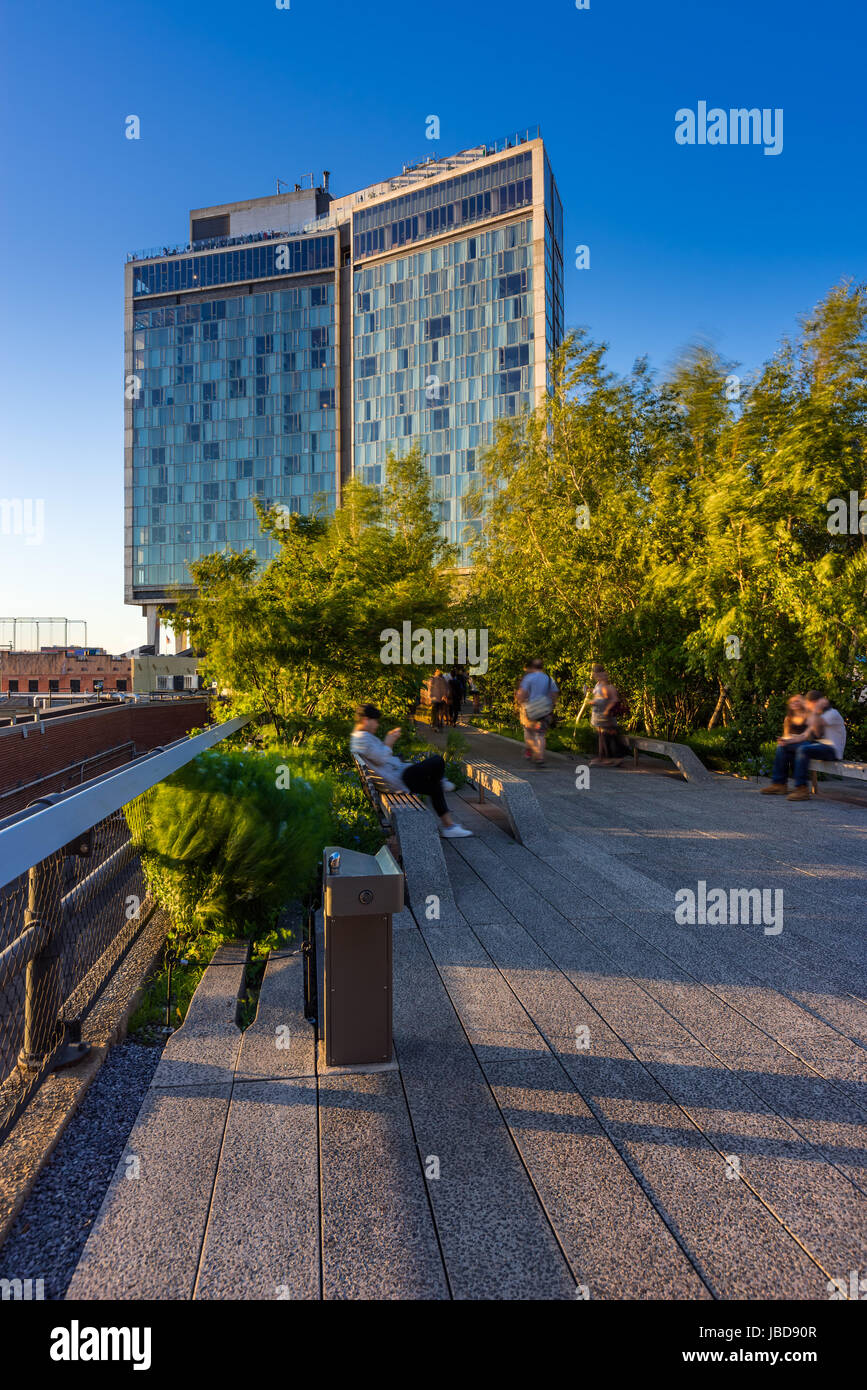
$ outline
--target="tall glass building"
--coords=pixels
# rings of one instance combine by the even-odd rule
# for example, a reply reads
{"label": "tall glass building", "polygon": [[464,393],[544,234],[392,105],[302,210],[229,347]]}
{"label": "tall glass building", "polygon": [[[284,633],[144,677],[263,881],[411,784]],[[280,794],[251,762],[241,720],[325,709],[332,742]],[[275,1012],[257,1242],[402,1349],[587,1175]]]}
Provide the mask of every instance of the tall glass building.
{"label": "tall glass building", "polygon": [[339,506],[342,483],[353,474],[372,484],[382,484],[386,457],[419,442],[428,460],[444,532],[469,563],[472,534],[482,523],[465,510],[465,496],[498,420],[535,404],[546,390],[548,356],[563,337],[562,207],[542,140],[529,134],[403,170],[399,176],[342,198],[332,198],[327,180],[265,198],[192,211],[189,243],[130,256],[126,264],[125,597],[149,614],[149,641],[158,641],[155,610],[174,587],[190,585],[188,562],[216,550],[252,548],[265,561],[273,545],[259,534],[253,498],[302,513]]}

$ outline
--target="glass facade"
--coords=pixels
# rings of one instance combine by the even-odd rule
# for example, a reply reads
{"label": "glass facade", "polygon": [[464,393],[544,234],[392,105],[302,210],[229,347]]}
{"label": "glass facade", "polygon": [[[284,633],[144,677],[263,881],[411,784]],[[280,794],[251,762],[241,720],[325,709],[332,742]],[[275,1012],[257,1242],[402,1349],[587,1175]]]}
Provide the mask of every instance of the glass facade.
{"label": "glass facade", "polygon": [[335,261],[334,237],[310,237],[303,239],[272,240],[243,250],[220,252],[208,255],[182,257],[136,264],[133,294],[137,297],[203,289],[208,287],[333,268]]}
{"label": "glass facade", "polygon": [[132,363],[141,388],[133,406],[132,499],[134,588],[157,589],[189,582],[188,561],[217,550],[253,548],[262,560],[271,553],[272,543],[260,535],[252,499],[281,503],[292,511],[308,513],[321,493],[328,509],[336,503],[337,469],[335,417],[336,388],[334,283],[329,282],[245,295],[208,296],[175,306],[151,308],[135,303]]}
{"label": "glass facade", "polygon": [[418,442],[428,458],[444,533],[461,546],[479,526],[464,498],[476,475],[480,450],[492,442],[495,420],[517,414],[533,402],[532,386],[534,361],[532,220],[528,218],[364,268],[354,272],[354,469],[364,482],[380,484],[387,452],[401,453]]}
{"label": "glass facade", "polygon": [[551,353],[562,343],[564,335],[563,258],[563,208],[546,153],[545,158],[545,287],[547,360]]}
{"label": "glass facade", "polygon": [[[150,259],[129,258],[127,370],[138,384],[126,405],[126,601],[152,604],[190,581],[188,563],[211,552],[250,549],[267,562],[277,543],[260,535],[254,499],[303,513],[336,507],[341,476],[381,485],[387,453],[421,446],[433,479],[439,519],[462,564],[471,563],[471,541],[482,525],[468,497],[498,422],[538,403],[550,354],[563,338],[563,210],[544,147],[536,137],[518,148],[464,152],[452,161],[408,170],[388,193],[367,189],[360,201],[334,204],[326,224],[286,235],[265,230],[289,215],[279,195],[217,210],[226,244],[169,249]],[[261,230],[249,230],[253,215],[262,217]]]}
{"label": "glass facade", "polygon": [[353,218],[354,257],[356,261],[388,251],[393,248],[442,234],[476,222],[498,216],[532,204],[532,153],[527,151],[484,167],[354,213]]}

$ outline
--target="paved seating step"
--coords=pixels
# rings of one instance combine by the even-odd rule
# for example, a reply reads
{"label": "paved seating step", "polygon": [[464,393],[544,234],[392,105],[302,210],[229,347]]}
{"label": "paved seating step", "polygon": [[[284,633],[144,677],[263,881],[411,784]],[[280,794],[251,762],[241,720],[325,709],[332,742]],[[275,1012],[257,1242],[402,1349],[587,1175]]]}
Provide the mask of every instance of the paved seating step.
{"label": "paved seating step", "polygon": [[[323,1296],[327,1299],[447,1299],[449,1292],[433,1224],[421,1163],[414,1139],[399,1074],[395,1071],[360,1075],[330,1075],[319,1078]],[[404,932],[399,940],[411,940],[413,934]]]}

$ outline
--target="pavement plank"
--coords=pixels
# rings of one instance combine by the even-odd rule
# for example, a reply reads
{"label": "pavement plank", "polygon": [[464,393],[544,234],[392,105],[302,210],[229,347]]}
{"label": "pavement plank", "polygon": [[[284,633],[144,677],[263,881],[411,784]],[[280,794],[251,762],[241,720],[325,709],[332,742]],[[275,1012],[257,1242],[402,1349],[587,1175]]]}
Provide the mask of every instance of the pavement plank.
{"label": "pavement plank", "polygon": [[117,1168],[67,1291],[66,1299],[126,1299],[190,1300],[192,1296],[229,1105],[230,1084],[202,1087],[151,1087],[130,1135],[126,1153]]}
{"label": "pavement plank", "polygon": [[313,1025],[304,1017],[304,957],[300,951],[270,953],[262,980],[256,1017],[243,1035],[235,1076],[236,1082],[303,1077],[313,1077],[315,1073],[315,1033]]}
{"label": "pavement plank", "polygon": [[[325,1299],[358,1300],[446,1299],[449,1293],[425,1187],[425,1182],[399,1077],[395,1071],[371,1074],[325,1075],[319,1077],[319,1102],[323,1295]],[[412,933],[401,933],[399,940],[409,938]]]}
{"label": "pavement plank", "polygon": [[[320,1298],[320,1242],[317,1099],[315,1080],[306,1077],[246,1082],[234,1087],[194,1295],[197,1300],[311,1300]],[[281,982],[289,972],[281,971]]]}
{"label": "pavement plank", "polygon": [[[574,1299],[575,1279],[556,1241],[543,1208],[455,1012],[425,943],[443,960],[455,960],[455,928],[425,928],[425,938],[402,936],[395,949],[395,1042],[420,1154],[428,1174],[428,1187],[453,1296],[458,1299]],[[508,1051],[496,1029],[495,1055]]]}

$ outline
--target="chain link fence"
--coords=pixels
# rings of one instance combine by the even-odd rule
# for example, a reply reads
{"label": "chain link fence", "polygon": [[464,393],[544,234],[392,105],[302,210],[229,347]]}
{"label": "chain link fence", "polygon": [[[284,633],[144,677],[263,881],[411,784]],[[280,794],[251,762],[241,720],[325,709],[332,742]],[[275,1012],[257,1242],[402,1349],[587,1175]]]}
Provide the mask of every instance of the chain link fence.
{"label": "chain link fence", "polygon": [[[99,777],[72,792],[46,797],[42,805],[0,821],[0,880],[2,884],[4,832],[40,810],[59,811],[68,797],[94,790],[103,804],[114,801],[114,809],[91,826],[84,826],[72,840],[40,859],[0,887],[0,1145],[45,1077],[55,1069],[81,1061],[89,1049],[81,1041],[81,1025],[153,910],[135,841],[141,840],[151,790],[162,778],[130,763],[126,768]],[[248,721],[241,718],[157,752],[172,759],[167,775],[202,751]],[[165,765],[165,758],[152,763],[154,774]],[[128,787],[129,800],[120,799]]]}
{"label": "chain link fence", "polygon": [[[49,1070],[82,1059],[81,1022],[149,915],[150,904],[139,858],[134,849],[124,810],[112,814],[60,851],[39,862],[0,891],[0,1143],[5,1138],[23,1107]],[[144,802],[133,803],[132,813],[144,819]]]}

